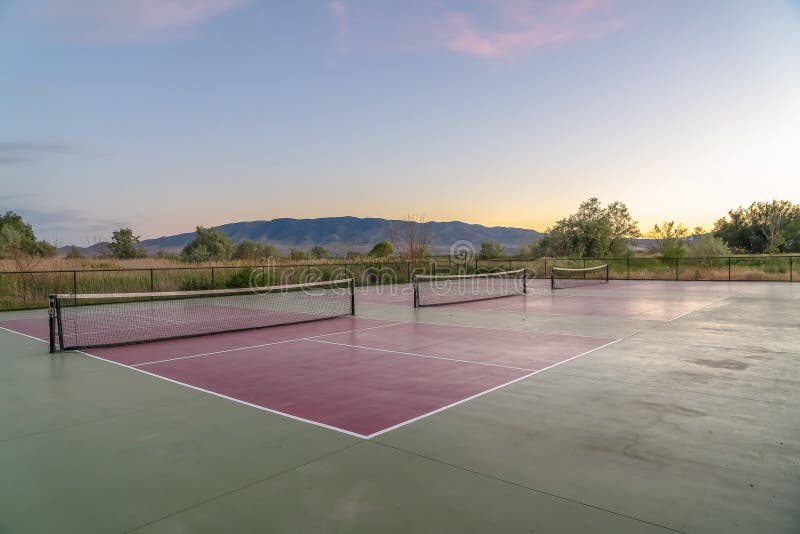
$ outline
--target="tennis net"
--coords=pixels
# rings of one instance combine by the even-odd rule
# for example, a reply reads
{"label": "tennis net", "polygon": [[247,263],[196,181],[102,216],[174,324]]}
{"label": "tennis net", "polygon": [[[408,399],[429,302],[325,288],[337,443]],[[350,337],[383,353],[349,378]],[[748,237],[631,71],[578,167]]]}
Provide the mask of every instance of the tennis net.
{"label": "tennis net", "polygon": [[605,283],[609,282],[609,272],[607,263],[602,265],[585,268],[569,268],[551,267],[551,289],[560,289]]}
{"label": "tennis net", "polygon": [[50,318],[50,351],[112,346],[181,338],[313,321],[354,314],[354,279],[340,280],[254,288],[141,293],[91,294],[58,294],[49,296]]}
{"label": "tennis net", "polygon": [[413,280],[414,302],[414,307],[431,306],[503,297],[525,293],[527,283],[525,269],[510,271],[464,275],[416,275]]}

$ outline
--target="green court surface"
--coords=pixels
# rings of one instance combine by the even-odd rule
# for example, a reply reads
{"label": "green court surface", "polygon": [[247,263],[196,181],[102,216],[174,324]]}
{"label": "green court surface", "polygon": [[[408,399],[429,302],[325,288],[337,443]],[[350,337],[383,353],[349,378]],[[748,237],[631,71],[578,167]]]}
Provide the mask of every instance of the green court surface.
{"label": "green court surface", "polygon": [[[542,285],[507,305],[471,305],[413,309],[404,297],[375,290],[356,297],[358,318],[487,329],[501,337],[504,331],[619,340],[381,433],[368,439],[251,407],[76,352],[48,354],[46,344],[5,329],[0,334],[0,533],[368,532],[495,533],[800,533],[800,283],[646,282],[635,281],[569,289],[550,296]],[[0,313],[0,321],[47,317],[43,310]],[[319,365],[324,367],[328,345],[319,343]],[[489,342],[484,347],[487,359],[495,356]],[[154,359],[161,349],[153,343]]]}

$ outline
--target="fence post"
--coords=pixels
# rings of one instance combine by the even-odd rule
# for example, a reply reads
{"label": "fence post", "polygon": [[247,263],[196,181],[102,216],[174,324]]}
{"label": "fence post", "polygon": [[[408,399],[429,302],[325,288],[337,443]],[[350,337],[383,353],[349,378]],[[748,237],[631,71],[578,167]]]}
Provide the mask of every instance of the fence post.
{"label": "fence post", "polygon": [[732,280],[731,271],[731,262],[732,264],[731,258],[732,257],[728,256],[728,280],[729,282]]}
{"label": "fence post", "polygon": [[793,256],[789,256],[789,281],[792,282],[793,280]]}
{"label": "fence post", "polygon": [[77,271],[74,270],[73,273],[73,295],[77,295]]}
{"label": "fence post", "polygon": [[677,256],[675,259],[675,279],[676,281],[679,280],[679,259]]}
{"label": "fence post", "polygon": [[630,280],[630,255],[627,255],[626,258],[626,280]]}
{"label": "fence post", "polygon": [[211,268],[211,288],[214,289],[215,287],[215,270],[213,266]]}
{"label": "fence post", "polygon": [[154,271],[151,267],[150,272],[150,292],[154,292]]}

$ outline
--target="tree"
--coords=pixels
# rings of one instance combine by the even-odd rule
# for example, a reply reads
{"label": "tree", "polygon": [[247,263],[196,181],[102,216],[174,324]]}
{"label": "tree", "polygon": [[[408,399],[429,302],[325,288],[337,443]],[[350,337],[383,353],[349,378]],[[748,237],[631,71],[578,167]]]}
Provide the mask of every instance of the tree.
{"label": "tree", "polygon": [[330,255],[329,251],[323,247],[319,245],[315,245],[310,251],[310,257],[314,259],[321,259],[329,257]]}
{"label": "tree", "polygon": [[11,210],[0,216],[0,258],[12,258],[16,260],[24,256],[48,257],[56,255],[56,248],[45,240],[37,240],[30,224],[24,222],[21,216]]}
{"label": "tree", "polygon": [[276,258],[280,256],[278,249],[271,245],[264,243],[259,243],[248,239],[244,239],[234,248],[233,255],[234,259],[250,261],[263,261],[269,258]]}
{"label": "tree", "polygon": [[0,228],[0,257],[5,259],[10,258],[15,258],[25,253],[24,238],[17,228],[16,228],[11,225],[2,225]]}
{"label": "tree", "polygon": [[672,221],[668,221],[660,225],[656,224],[648,235],[656,241],[656,249],[663,258],[680,258],[684,256],[686,252],[682,239],[688,235],[688,231],[683,224]]}
{"label": "tree", "polygon": [[118,259],[129,259],[141,257],[147,255],[139,245],[140,237],[133,234],[133,231],[129,228],[125,227],[113,232],[110,244],[108,245],[108,249],[112,257]]}
{"label": "tree", "polygon": [[800,219],[800,205],[788,201],[774,200],[770,202],[754,202],[746,209],[739,207],[734,210],[729,210],[727,217],[723,217],[716,222],[714,229],[714,235],[723,239],[728,246],[740,252],[759,253],[774,253],[792,250],[793,245],[788,242],[796,220]]}
{"label": "tree", "polygon": [[481,247],[478,258],[483,259],[494,259],[499,258],[503,256],[503,249],[499,242],[493,241],[481,242]]}
{"label": "tree", "polygon": [[748,212],[741,207],[734,210],[729,210],[728,216],[720,219],[715,223],[713,233],[716,237],[720,237],[728,246],[738,252],[744,252],[759,253],[764,251],[766,247],[766,242],[760,232],[751,222]]}
{"label": "tree", "polygon": [[380,257],[386,257],[390,256],[394,253],[394,249],[389,241],[384,240],[374,245],[369,253],[369,256]]}
{"label": "tree", "polygon": [[794,204],[788,201],[773,200],[772,202],[756,202],[752,204],[748,210],[750,218],[753,224],[759,229],[766,239],[767,243],[767,252],[772,253],[780,252],[786,240],[784,233],[785,227],[794,219],[800,216],[800,206]]}
{"label": "tree", "polygon": [[301,260],[308,259],[308,253],[300,249],[291,248],[289,252],[289,258],[293,260]]}
{"label": "tree", "polygon": [[34,250],[34,255],[45,257],[55,257],[58,252],[56,246],[46,241],[42,240],[35,241]]}
{"label": "tree", "polygon": [[69,252],[67,253],[66,258],[69,259],[79,259],[83,258],[82,254],[80,250],[77,246],[73,245],[72,245]]}
{"label": "tree", "polygon": [[704,258],[704,263],[707,267],[711,267],[711,258],[722,256],[726,256],[730,254],[730,250],[721,238],[708,234],[695,235],[689,242],[688,247],[688,256],[694,258]]}
{"label": "tree", "polygon": [[800,217],[797,217],[787,224],[785,231],[786,240],[785,245],[786,252],[800,252]]}
{"label": "tree", "polygon": [[637,221],[633,218],[625,204],[616,200],[607,206],[605,213],[609,226],[609,252],[616,256],[625,254],[628,250],[628,245],[631,238],[635,238],[641,236]]}
{"label": "tree", "polygon": [[12,211],[8,211],[2,216],[0,216],[0,231],[7,228],[14,230],[18,237],[15,239],[21,248],[28,248],[32,254],[36,239],[31,225],[24,222],[21,216]]}
{"label": "tree", "polygon": [[418,261],[424,258],[430,254],[433,241],[433,237],[430,225],[426,223],[424,217],[408,213],[404,218],[398,221],[394,221],[389,228],[389,240],[392,244],[394,249],[401,257],[404,261]]}
{"label": "tree", "polygon": [[518,253],[514,256],[518,259],[523,260],[532,260],[537,259],[543,255],[542,246],[542,240],[538,240],[530,243],[526,245],[522,245],[517,252]]}
{"label": "tree", "polygon": [[619,255],[626,252],[629,239],[641,235],[638,229],[638,224],[632,217],[624,204],[616,201],[604,208],[597,198],[591,198],[581,203],[577,212],[564,219],[559,220],[547,230],[547,235],[540,243],[540,247],[549,254],[555,256],[600,257],[610,254]]}
{"label": "tree", "polygon": [[196,237],[188,244],[182,250],[181,256],[184,261],[196,262],[219,261],[225,261],[231,259],[233,251],[231,240],[216,228],[205,228],[199,225],[196,229]]}

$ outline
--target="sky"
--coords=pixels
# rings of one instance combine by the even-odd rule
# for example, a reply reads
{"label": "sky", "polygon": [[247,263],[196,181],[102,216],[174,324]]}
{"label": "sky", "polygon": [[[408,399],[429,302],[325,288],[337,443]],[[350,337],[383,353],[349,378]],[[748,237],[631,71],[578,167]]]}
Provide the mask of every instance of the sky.
{"label": "sky", "polygon": [[732,207],[780,198],[800,203],[800,1],[695,0],[483,0],[306,0],[299,2],[244,0],[0,0],[0,211],[15,210],[32,223],[38,237],[63,245],[108,240],[113,229],[128,225],[144,239],[237,221],[342,216],[399,218],[408,213],[432,220],[544,229],[591,197],[625,203],[644,231],[667,219],[709,228]]}

